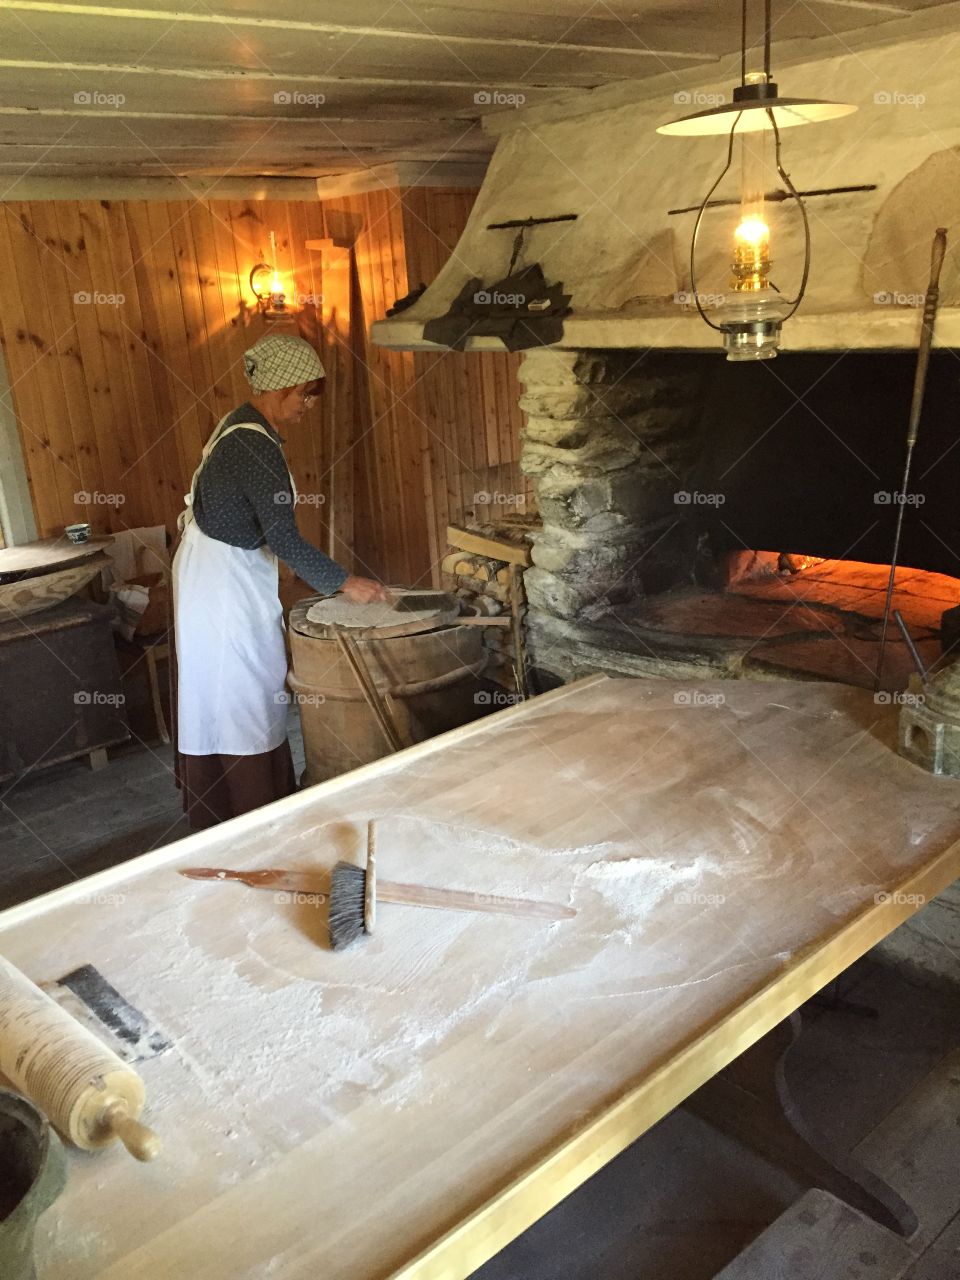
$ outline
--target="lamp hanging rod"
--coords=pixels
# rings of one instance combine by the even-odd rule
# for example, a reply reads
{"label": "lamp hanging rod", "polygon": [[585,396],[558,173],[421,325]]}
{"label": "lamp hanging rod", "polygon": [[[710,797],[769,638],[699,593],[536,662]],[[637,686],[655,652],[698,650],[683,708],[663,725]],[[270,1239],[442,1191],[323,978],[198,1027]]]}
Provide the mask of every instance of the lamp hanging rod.
{"label": "lamp hanging rod", "polygon": [[741,42],[741,86],[745,86],[746,82],[746,57],[747,35],[747,0],[742,0]]}
{"label": "lamp hanging rod", "polygon": [[[771,81],[771,0],[764,0],[764,16],[763,49],[764,71],[767,82]],[[742,0],[741,13],[741,87],[746,85],[747,39],[748,35],[748,0]]]}

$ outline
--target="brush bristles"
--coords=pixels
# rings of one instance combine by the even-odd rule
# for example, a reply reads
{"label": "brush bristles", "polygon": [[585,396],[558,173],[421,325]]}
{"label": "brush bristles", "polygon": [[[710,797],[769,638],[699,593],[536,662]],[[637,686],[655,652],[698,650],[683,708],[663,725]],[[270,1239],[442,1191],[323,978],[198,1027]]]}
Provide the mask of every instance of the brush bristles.
{"label": "brush bristles", "polygon": [[329,897],[329,933],[331,946],[333,950],[343,949],[359,938],[364,931],[364,904],[366,871],[361,867],[342,861],[335,866],[331,878]]}

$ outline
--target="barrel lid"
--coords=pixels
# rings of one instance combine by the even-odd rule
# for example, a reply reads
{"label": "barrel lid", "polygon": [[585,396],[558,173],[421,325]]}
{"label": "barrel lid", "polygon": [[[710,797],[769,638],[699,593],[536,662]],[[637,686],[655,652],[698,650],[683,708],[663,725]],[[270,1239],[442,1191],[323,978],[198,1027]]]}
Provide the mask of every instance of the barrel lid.
{"label": "barrel lid", "polygon": [[[327,639],[332,638],[337,628],[349,629],[355,637],[370,635],[379,639],[414,634],[439,628],[453,622],[459,614],[459,602],[455,596],[440,590],[428,589],[411,589],[404,608],[391,603],[354,604],[341,594],[310,597],[299,602],[290,610],[289,623],[290,629],[308,637]],[[403,588],[392,588],[399,595]]]}
{"label": "barrel lid", "polygon": [[62,536],[21,544],[14,547],[0,548],[0,584],[7,584],[26,578],[45,575],[68,568],[92,558],[110,546],[114,540],[112,536],[90,538],[83,544],[74,544]]}

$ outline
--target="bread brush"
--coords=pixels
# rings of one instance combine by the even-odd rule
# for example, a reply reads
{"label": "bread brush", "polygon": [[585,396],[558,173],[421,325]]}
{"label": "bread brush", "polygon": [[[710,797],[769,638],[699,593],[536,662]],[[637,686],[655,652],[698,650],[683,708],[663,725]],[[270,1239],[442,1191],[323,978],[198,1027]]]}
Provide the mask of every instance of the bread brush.
{"label": "bread brush", "polygon": [[558,903],[398,882],[377,881],[375,869],[376,839],[375,823],[371,821],[368,825],[366,868],[341,860],[330,874],[274,868],[246,870],[219,868],[180,868],[179,873],[188,878],[209,881],[234,881],[257,888],[308,894],[320,903],[329,900],[331,946],[340,950],[365,932],[373,932],[376,902],[441,909],[503,914],[555,921],[575,917],[576,909]]}

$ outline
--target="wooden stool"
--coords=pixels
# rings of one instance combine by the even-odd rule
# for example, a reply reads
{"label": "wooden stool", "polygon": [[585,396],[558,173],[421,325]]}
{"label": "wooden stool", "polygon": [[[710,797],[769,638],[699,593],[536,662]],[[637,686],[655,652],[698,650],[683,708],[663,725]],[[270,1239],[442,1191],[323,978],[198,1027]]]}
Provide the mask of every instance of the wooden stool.
{"label": "wooden stool", "polygon": [[116,640],[118,650],[129,658],[123,670],[126,676],[142,658],[145,663],[149,692],[157,734],[162,743],[169,745],[171,741],[163,709],[157,663],[170,660],[170,644],[165,631],[151,636],[135,635],[131,640],[118,636]]}
{"label": "wooden stool", "polygon": [[147,588],[149,595],[146,609],[135,622],[137,629],[130,640],[118,636],[118,647],[145,659],[149,689],[157,735],[163,744],[169,745],[171,741],[163,710],[157,666],[160,661],[170,661],[171,647],[168,638],[172,633],[171,590],[171,566],[166,546],[161,547],[149,537],[151,530],[126,530],[133,543],[132,554],[136,564],[135,581]]}
{"label": "wooden stool", "polygon": [[169,745],[171,741],[163,712],[157,669],[158,661],[170,660],[170,644],[165,640],[151,641],[147,638],[144,642],[144,655],[146,660],[149,685],[158,735],[163,743]]}

